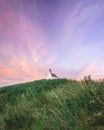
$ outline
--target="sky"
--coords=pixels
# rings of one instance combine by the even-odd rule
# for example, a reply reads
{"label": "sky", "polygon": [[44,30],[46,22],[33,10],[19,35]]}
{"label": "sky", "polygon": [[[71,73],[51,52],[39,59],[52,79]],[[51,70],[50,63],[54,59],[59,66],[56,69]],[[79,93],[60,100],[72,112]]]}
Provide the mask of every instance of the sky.
{"label": "sky", "polygon": [[0,86],[4,86],[14,84],[36,80],[40,79],[44,79],[47,77],[49,68],[51,68],[56,75],[61,78],[75,79],[79,80],[86,76],[90,74],[94,80],[95,79],[104,78],[104,0],[8,0],[0,0]]}

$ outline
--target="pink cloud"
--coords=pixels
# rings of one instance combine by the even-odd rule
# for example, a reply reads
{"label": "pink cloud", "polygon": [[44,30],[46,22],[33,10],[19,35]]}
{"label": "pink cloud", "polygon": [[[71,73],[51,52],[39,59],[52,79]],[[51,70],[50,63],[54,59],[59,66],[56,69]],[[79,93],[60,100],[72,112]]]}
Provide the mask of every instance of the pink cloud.
{"label": "pink cloud", "polygon": [[0,46],[1,44],[0,51],[0,64],[2,64],[2,66],[0,69],[0,79],[1,84],[11,83],[9,84],[15,83],[38,79],[43,78],[44,78],[47,70],[46,67],[54,62],[54,58],[51,56],[53,55],[47,56],[49,52],[48,53],[47,42],[45,36],[45,34],[35,22],[34,20],[34,24],[23,14],[18,13],[17,15],[9,8],[6,10],[3,8],[0,13],[0,34],[5,41],[1,41]]}
{"label": "pink cloud", "polygon": [[7,82],[11,84],[14,83],[18,83],[23,82],[30,81],[38,79],[40,79],[40,76],[42,79],[43,75],[39,70],[32,68],[25,63],[23,62],[16,63],[15,61],[15,65],[12,66],[14,67],[9,67],[2,65],[0,65],[0,87],[3,83],[4,84]]}
{"label": "pink cloud", "polygon": [[91,75],[92,79],[95,79],[104,78],[104,62],[100,61],[98,62],[92,62],[89,64],[85,66],[84,67],[77,71],[73,71],[70,73],[70,77],[74,79],[79,79],[77,80],[83,79],[84,75],[85,76]]}

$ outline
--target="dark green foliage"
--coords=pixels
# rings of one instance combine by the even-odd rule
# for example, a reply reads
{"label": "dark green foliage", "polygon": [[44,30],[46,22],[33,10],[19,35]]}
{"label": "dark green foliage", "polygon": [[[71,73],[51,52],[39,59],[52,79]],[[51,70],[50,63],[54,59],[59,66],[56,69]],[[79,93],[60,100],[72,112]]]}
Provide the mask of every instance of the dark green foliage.
{"label": "dark green foliage", "polygon": [[2,88],[0,88],[0,130],[104,130],[104,81],[98,81],[100,82],[92,81],[90,77],[89,77],[83,81],[79,81],[63,79],[47,80],[41,80],[28,83],[19,84]]}

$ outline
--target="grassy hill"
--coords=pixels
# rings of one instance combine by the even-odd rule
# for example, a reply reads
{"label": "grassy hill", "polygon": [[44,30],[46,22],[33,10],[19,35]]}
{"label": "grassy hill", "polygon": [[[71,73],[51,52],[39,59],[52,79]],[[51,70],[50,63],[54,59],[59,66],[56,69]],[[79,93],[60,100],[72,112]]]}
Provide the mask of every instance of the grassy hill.
{"label": "grassy hill", "polygon": [[36,81],[28,83],[19,84],[11,86],[0,88],[0,130],[104,130],[104,81],[102,81],[98,82],[87,79],[83,81],[78,81],[63,79],[57,79],[53,80],[44,80]]}

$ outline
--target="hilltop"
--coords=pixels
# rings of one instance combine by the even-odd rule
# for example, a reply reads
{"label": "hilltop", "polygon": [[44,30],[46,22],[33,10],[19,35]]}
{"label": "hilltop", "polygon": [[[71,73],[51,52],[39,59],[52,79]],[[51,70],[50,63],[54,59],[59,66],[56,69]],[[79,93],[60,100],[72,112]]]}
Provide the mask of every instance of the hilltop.
{"label": "hilltop", "polygon": [[6,87],[0,88],[0,130],[104,130],[104,81],[98,81],[100,82],[90,80],[88,79],[81,81],[70,80],[64,79],[55,79],[53,80],[43,80],[35,81],[27,83],[19,84]]}

